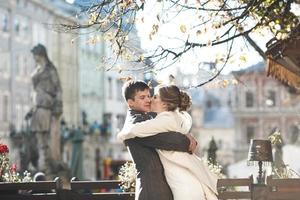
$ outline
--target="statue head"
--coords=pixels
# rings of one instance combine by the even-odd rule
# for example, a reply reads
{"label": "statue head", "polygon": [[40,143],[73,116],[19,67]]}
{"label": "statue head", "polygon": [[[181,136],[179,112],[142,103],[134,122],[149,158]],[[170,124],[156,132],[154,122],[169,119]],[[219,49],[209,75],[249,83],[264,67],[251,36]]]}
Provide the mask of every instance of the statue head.
{"label": "statue head", "polygon": [[33,55],[36,62],[38,62],[42,59],[44,59],[48,60],[47,51],[45,46],[41,44],[37,44],[39,45],[34,46],[31,51]]}

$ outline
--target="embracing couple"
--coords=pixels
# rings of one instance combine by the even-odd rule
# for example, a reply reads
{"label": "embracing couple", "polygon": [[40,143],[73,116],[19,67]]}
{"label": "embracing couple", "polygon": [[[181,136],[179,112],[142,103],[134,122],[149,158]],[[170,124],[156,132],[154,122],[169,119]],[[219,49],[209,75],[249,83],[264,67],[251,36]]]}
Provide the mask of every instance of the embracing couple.
{"label": "embracing couple", "polygon": [[129,108],[124,126],[120,133],[118,133],[118,138],[124,142],[128,149],[136,166],[138,172],[136,180],[135,200],[142,200],[216,200],[216,187],[217,177],[209,171],[208,167],[193,153],[196,147],[196,140],[189,134],[192,124],[192,120],[190,115],[186,112],[191,105],[191,98],[186,92],[182,91],[175,85],[165,86],[159,86],[155,88],[154,96],[151,99],[149,86],[145,82],[130,80],[125,83],[122,89],[123,95],[127,103]]}

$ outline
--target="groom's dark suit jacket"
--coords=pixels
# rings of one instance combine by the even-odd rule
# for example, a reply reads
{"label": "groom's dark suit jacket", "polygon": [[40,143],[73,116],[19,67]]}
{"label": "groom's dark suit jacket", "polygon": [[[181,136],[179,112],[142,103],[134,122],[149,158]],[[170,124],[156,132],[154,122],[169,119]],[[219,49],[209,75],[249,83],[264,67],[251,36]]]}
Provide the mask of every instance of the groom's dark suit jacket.
{"label": "groom's dark suit jacket", "polygon": [[[171,132],[161,133],[153,136],[142,138],[136,138],[125,140],[125,145],[127,146],[130,153],[136,166],[138,172],[136,185],[137,183],[136,192],[136,200],[173,200],[173,196],[169,186],[166,181],[163,167],[158,154],[155,149],[169,150],[187,152],[189,147],[190,142],[188,138],[181,133]],[[150,114],[146,114],[132,110],[129,110],[126,119],[125,123],[135,123],[144,121],[153,118],[154,116]]]}

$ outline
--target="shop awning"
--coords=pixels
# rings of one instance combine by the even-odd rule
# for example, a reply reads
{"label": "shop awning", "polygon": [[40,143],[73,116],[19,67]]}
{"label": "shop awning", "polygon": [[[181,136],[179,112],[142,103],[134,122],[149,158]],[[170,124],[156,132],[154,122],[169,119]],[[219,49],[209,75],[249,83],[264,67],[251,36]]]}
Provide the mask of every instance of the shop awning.
{"label": "shop awning", "polygon": [[268,49],[266,53],[268,59],[267,66],[267,75],[273,77],[290,86],[296,88],[294,89],[300,90],[300,23],[293,33],[291,34],[288,39],[284,40],[280,40],[272,39],[267,45]]}

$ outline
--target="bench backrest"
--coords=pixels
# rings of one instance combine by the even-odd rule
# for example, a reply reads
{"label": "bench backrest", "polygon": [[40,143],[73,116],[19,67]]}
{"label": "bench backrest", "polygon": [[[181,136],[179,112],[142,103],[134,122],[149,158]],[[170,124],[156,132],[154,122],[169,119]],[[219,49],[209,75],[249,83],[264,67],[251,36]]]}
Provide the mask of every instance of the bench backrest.
{"label": "bench backrest", "polygon": [[62,185],[59,178],[55,178],[54,181],[48,181],[26,182],[21,182],[17,183],[7,182],[0,182],[0,199],[13,200],[32,200],[36,199],[41,200],[57,200],[57,191],[61,189]]}
{"label": "bench backrest", "polygon": [[268,200],[299,200],[300,198],[300,178],[277,179],[270,176],[268,176],[267,179],[268,195]]}
{"label": "bench backrest", "polygon": [[110,180],[92,181],[81,181],[75,180],[74,178],[72,179],[71,180],[71,190],[75,191],[86,190],[92,190],[96,189],[100,191],[102,189],[110,190],[113,189],[118,189],[120,188],[120,184],[121,182],[117,180]]}
{"label": "bench backrest", "polygon": [[218,199],[225,199],[223,200],[230,199],[252,199],[251,188],[251,187],[253,183],[253,177],[251,176],[248,178],[226,179],[218,179],[217,185],[218,195]]}
{"label": "bench backrest", "polygon": [[76,192],[76,199],[81,200],[98,200],[96,199],[103,200],[134,200],[134,192],[122,192],[120,189],[120,184],[121,182],[117,180],[112,180],[90,181],[77,181],[76,178],[72,178],[71,181],[71,190],[72,192]]}

